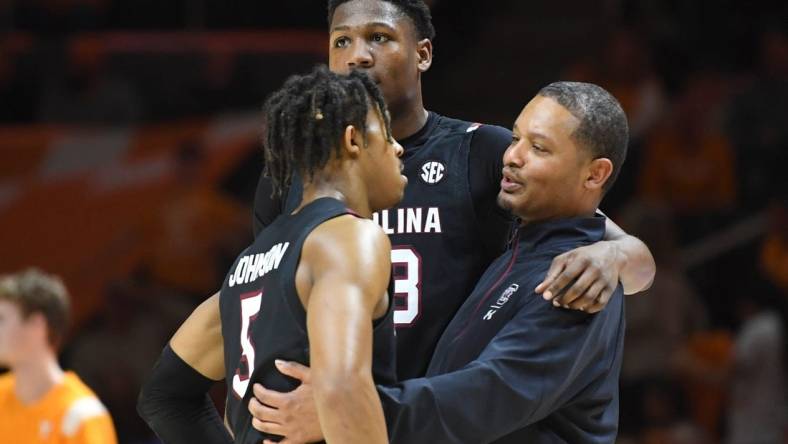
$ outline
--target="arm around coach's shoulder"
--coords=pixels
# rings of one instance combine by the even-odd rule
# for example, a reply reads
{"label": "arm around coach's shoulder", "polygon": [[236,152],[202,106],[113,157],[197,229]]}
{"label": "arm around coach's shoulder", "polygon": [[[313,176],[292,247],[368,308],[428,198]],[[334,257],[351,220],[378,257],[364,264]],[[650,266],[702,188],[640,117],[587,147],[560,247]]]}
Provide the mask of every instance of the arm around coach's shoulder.
{"label": "arm around coach's shoulder", "polygon": [[639,239],[626,233],[610,219],[606,217],[606,228],[604,240],[569,251],[555,257],[543,281],[536,287],[536,291],[558,306],[595,313],[604,308],[620,282],[623,287],[624,294],[634,294],[648,289],[652,284],[656,271],[656,264],[648,247]]}
{"label": "arm around coach's shoulder", "polygon": [[322,224],[309,235],[304,244],[299,271],[305,266],[312,283],[307,302],[307,323],[314,394],[320,425],[327,443],[388,443],[384,416],[372,376],[373,319],[386,313],[388,301],[386,294],[391,271],[390,258],[390,243],[388,238],[374,222],[350,216],[342,216]]}
{"label": "arm around coach's shoulder", "polygon": [[655,261],[647,245],[636,237],[628,234],[609,218],[606,219],[605,241],[611,242],[617,249],[619,254],[623,256],[620,278],[623,288],[624,294],[634,294],[647,290],[652,285],[656,272],[656,266]]}

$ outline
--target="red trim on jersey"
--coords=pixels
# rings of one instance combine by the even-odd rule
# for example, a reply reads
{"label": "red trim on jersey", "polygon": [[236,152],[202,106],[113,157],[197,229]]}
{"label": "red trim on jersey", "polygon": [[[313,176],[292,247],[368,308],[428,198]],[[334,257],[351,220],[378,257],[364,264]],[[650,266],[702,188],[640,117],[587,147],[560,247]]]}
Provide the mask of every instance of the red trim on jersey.
{"label": "red trim on jersey", "polygon": [[347,207],[345,207],[345,211],[349,214],[355,216],[355,217],[364,219],[365,218],[353,210]]}

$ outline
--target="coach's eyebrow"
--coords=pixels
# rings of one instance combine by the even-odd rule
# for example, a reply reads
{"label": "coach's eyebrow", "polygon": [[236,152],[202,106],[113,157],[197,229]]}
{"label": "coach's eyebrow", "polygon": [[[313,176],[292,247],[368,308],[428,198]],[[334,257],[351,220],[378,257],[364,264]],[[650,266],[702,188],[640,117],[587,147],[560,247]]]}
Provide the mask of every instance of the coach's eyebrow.
{"label": "coach's eyebrow", "polygon": [[548,136],[548,135],[538,131],[531,130],[530,132],[529,130],[528,136],[532,139],[540,139],[548,142],[552,142],[552,138]]}

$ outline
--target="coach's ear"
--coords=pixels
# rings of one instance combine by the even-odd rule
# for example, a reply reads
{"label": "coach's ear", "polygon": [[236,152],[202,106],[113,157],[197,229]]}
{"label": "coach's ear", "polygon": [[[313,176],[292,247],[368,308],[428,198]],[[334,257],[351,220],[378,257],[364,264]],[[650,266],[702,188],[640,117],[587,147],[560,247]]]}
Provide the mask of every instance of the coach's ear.
{"label": "coach's ear", "polygon": [[590,161],[587,171],[586,178],[584,182],[585,187],[590,190],[600,190],[604,188],[604,185],[612,174],[613,165],[609,158],[598,158]]}
{"label": "coach's ear", "polygon": [[362,136],[361,132],[356,129],[353,125],[348,125],[345,129],[342,139],[343,150],[348,157],[354,158],[358,155],[362,147]]}
{"label": "coach's ear", "polygon": [[423,39],[417,43],[418,65],[418,69],[420,73],[428,71],[431,66],[433,58],[433,48],[432,43],[430,39]]}

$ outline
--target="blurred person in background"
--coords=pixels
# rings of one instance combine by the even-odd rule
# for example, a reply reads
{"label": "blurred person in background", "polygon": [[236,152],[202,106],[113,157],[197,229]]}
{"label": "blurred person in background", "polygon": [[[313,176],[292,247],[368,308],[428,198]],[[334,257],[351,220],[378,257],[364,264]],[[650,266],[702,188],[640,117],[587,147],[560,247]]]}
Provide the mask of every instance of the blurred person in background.
{"label": "blurred person in background", "polygon": [[783,194],[783,198],[774,202],[769,211],[769,225],[767,229],[766,237],[762,244],[760,256],[760,266],[766,278],[777,288],[781,291],[784,298],[788,296],[788,189]]}
{"label": "blurred person in background", "polygon": [[641,200],[654,204],[668,206],[679,219],[680,239],[695,238],[720,225],[721,217],[734,209],[737,203],[737,172],[734,153],[729,139],[722,126],[721,110],[725,109],[729,89],[727,81],[715,73],[699,72],[691,75],[683,92],[678,99],[671,113],[666,116],[658,129],[651,133],[645,143],[639,178],[639,195]]}
{"label": "blurred person in background", "polygon": [[672,356],[681,348],[692,334],[705,328],[707,321],[706,309],[680,265],[674,221],[670,210],[662,206],[636,203],[628,206],[622,211],[620,218],[622,226],[649,245],[658,265],[659,274],[652,287],[644,292],[643,297],[633,298],[627,301],[626,314],[627,331],[621,379],[622,383],[622,424],[625,432],[631,432],[645,421],[646,395],[650,389],[672,382],[676,375],[671,365]]}
{"label": "blurred person in background", "polygon": [[677,236],[676,221],[670,208],[659,204],[635,201],[623,209],[620,215],[622,226],[649,244],[659,268],[659,273],[652,287],[646,291],[643,298],[629,298],[626,309],[627,334],[621,380],[622,444],[703,444],[715,442],[720,422],[724,392],[717,383],[707,387],[703,374],[687,373],[681,366],[682,359],[697,360],[705,367],[718,368],[727,365],[730,348],[730,335],[722,332],[707,332],[709,317],[708,309],[681,265],[680,246]]}
{"label": "blurred person in background", "polygon": [[636,184],[638,176],[638,168],[634,167],[641,163],[643,141],[658,123],[667,107],[667,102],[662,81],[653,67],[650,51],[643,38],[635,29],[621,28],[614,28],[602,45],[595,51],[588,51],[588,55],[568,68],[566,75],[569,79],[590,82],[601,85],[619,99],[629,119],[630,135],[630,148],[627,163],[634,166],[624,170],[618,182],[619,186],[606,199],[606,208],[616,208],[625,203],[628,197],[628,191]]}
{"label": "blurred person in background", "polygon": [[597,83],[603,86],[619,99],[629,119],[630,135],[633,143],[638,143],[657,123],[666,107],[667,103],[660,78],[654,71],[647,46],[637,32],[631,29],[622,28],[612,31],[603,47],[599,58],[581,60],[568,70],[567,75],[572,78],[583,79]]}
{"label": "blurred person in background", "polygon": [[727,380],[730,390],[730,399],[727,411],[727,430],[725,442],[729,444],[768,444],[784,442],[787,422],[785,371],[785,326],[782,316],[776,309],[776,301],[757,290],[740,298],[737,312],[741,317],[742,324],[734,340],[732,365],[723,375]]}
{"label": "blurred person in background", "polygon": [[172,292],[157,287],[150,282],[146,273],[139,271],[125,281],[111,283],[105,292],[106,304],[91,323],[83,329],[81,333],[72,340],[66,354],[67,361],[73,369],[101,398],[113,415],[119,439],[126,443],[144,442],[150,435],[143,421],[136,413],[133,401],[145,377],[160,351],[160,344],[168,338],[177,326],[182,316],[189,312],[190,304],[182,304],[186,308],[179,308],[174,304],[182,301],[172,297]]}
{"label": "blurred person in background", "polygon": [[712,444],[714,441],[704,429],[694,422],[692,416],[688,414],[688,408],[686,396],[680,387],[669,381],[652,382],[643,392],[642,400],[643,420],[642,428],[636,434],[638,444]]}
{"label": "blurred person in background", "polygon": [[768,212],[769,223],[761,251],[760,269],[756,270],[739,293],[747,295],[738,301],[737,312],[742,323],[734,343],[733,363],[730,372],[731,390],[728,411],[728,423],[727,444],[758,444],[788,439],[788,400],[786,396],[786,340],[785,325],[788,290],[788,187],[784,184],[777,188],[772,188],[774,198]]}
{"label": "blurred person in background", "polygon": [[201,177],[206,156],[205,147],[201,141],[187,138],[178,148],[175,154],[175,186],[162,210],[153,214],[143,225],[141,235],[146,245],[146,252],[143,260],[149,267],[151,279],[157,284],[175,290],[181,295],[203,298],[205,289],[214,287],[226,270],[221,269],[232,260],[235,253],[242,248],[248,237],[249,227],[248,211],[241,204],[217,189]]}
{"label": "blurred person in background", "polygon": [[[735,311],[740,324],[730,340],[725,340],[722,332],[710,332],[692,339],[685,349],[675,356],[674,363],[683,376],[686,389],[694,405],[692,415],[712,435],[723,428],[719,424],[725,424],[724,442],[731,444],[768,444],[784,442],[788,415],[785,388],[785,324],[780,302],[763,284],[762,278],[744,273],[736,292],[742,295],[736,302]],[[726,403],[719,396],[727,396]]]}
{"label": "blurred person in background", "polygon": [[788,114],[788,34],[783,23],[766,25],[759,38],[758,47],[759,62],[758,71],[754,77],[749,80],[749,86],[733,102],[727,126],[737,152],[737,175],[742,196],[741,202],[746,208],[759,209],[768,204],[775,184],[785,180],[783,168],[788,162],[788,126],[785,121]]}
{"label": "blurred person in background", "polygon": [[57,278],[33,269],[16,274],[0,277],[0,365],[10,367],[10,372],[0,377],[0,439],[4,443],[112,444],[116,442],[114,427],[108,412],[92,391],[71,371],[64,372],[57,360],[57,352],[66,334],[69,314],[69,299],[64,284]]}

